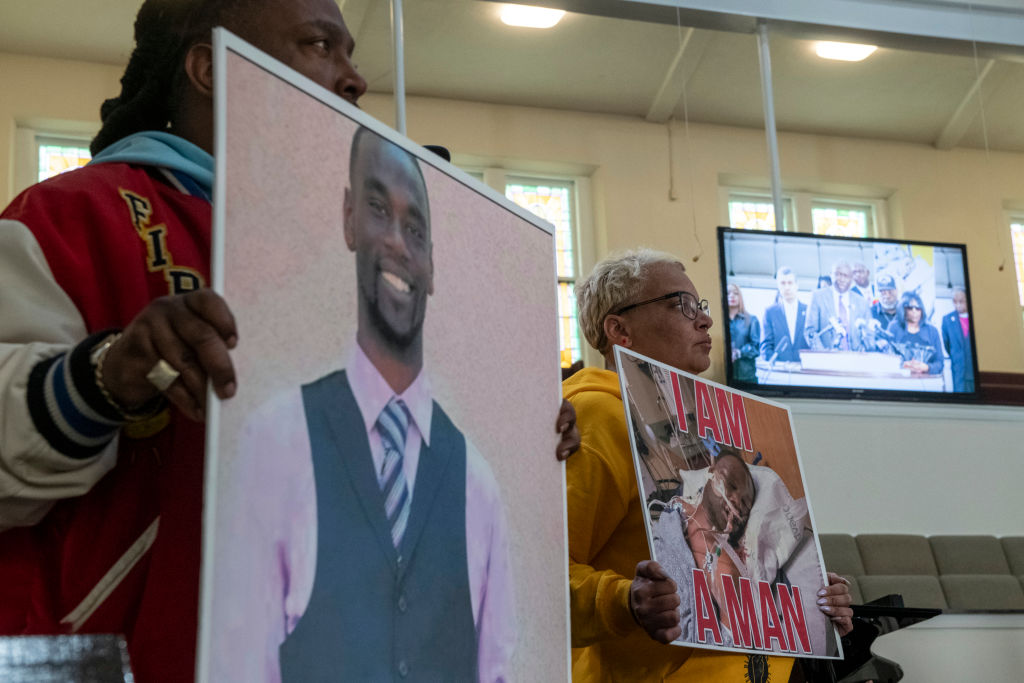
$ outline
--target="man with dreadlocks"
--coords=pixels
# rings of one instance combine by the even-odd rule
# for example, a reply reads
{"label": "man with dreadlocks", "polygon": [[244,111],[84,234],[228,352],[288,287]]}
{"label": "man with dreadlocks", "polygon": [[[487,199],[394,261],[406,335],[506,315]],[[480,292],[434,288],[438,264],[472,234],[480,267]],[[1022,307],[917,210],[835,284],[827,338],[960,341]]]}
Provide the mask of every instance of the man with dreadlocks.
{"label": "man with dreadlocks", "polygon": [[227,304],[208,288],[212,180],[212,27],[223,25],[353,104],[367,88],[351,61],[354,42],[333,0],[145,0],[135,23],[136,46],[122,79],[122,93],[102,105],[102,129],[91,144],[95,159],[87,168],[53,178],[22,193],[0,216],[0,530],[0,626],[4,633],[114,632],[126,634],[134,671],[140,681],[190,681],[193,677],[197,618],[205,395],[208,378],[221,399],[235,394],[235,378],[228,352],[238,337]]}
{"label": "man with dreadlocks", "polygon": [[[121,81],[122,93],[101,106],[102,127],[92,144],[94,160],[86,168],[56,177],[26,190],[0,215],[0,628],[0,634],[122,632],[127,638],[134,672],[139,681],[190,681],[193,677],[197,620],[205,397],[208,380],[219,398],[232,397],[237,387],[228,351],[238,342],[234,321],[225,300],[206,288],[209,272],[213,138],[211,29],[220,24],[352,104],[367,88],[351,61],[354,43],[334,0],[145,0],[135,22],[136,47]],[[556,452],[563,459],[579,445],[574,413],[564,406],[555,428],[563,435]]]}

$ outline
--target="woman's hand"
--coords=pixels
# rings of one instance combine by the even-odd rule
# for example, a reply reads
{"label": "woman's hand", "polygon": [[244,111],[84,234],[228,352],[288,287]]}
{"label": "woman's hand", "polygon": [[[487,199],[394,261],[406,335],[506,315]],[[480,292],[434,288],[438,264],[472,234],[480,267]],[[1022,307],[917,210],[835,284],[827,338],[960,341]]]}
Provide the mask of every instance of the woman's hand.
{"label": "woman's hand", "polygon": [[565,460],[579,449],[580,443],[580,437],[576,422],[576,414],[573,406],[568,400],[563,399],[556,422],[556,432],[562,435],[556,449],[556,459]]}
{"label": "woman's hand", "polygon": [[849,582],[844,578],[832,572],[827,572],[828,585],[819,590],[817,602],[819,609],[829,618],[839,631],[840,636],[846,636],[853,628],[852,619],[853,611],[850,606],[852,601],[849,591]]}

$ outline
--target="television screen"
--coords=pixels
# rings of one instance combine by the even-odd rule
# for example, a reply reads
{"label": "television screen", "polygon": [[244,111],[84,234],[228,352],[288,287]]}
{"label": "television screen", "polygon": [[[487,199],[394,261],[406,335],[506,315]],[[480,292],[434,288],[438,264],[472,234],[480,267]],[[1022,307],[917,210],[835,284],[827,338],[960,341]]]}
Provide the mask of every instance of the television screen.
{"label": "television screen", "polygon": [[720,227],[718,231],[727,381],[731,386],[768,396],[949,400],[970,401],[976,397],[977,368],[965,245],[742,230]]}

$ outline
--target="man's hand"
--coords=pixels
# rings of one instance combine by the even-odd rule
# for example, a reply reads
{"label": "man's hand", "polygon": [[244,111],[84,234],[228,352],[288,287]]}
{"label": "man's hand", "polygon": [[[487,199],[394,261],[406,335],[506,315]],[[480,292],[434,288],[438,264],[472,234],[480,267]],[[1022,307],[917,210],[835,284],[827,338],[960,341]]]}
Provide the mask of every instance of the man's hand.
{"label": "man's hand", "polygon": [[181,374],[162,394],[192,419],[203,420],[205,415],[207,378],[211,380],[216,393],[221,399],[233,396],[236,390],[235,376],[228,350],[235,347],[237,340],[235,320],[223,298],[211,290],[203,289],[180,295],[161,297],[152,301],[132,320],[106,354],[102,366],[104,385],[116,402],[128,411],[156,397],[159,392],[146,376],[161,358]]}
{"label": "man's hand", "polygon": [[636,620],[652,639],[662,643],[670,643],[681,636],[680,619],[678,610],[680,603],[676,583],[669,577],[657,562],[648,560],[638,563],[629,594],[630,608]]}
{"label": "man's hand", "polygon": [[563,398],[556,423],[556,432],[562,435],[556,449],[556,459],[565,460],[580,447],[580,437],[576,422],[576,415],[573,405],[567,400]]}
{"label": "man's hand", "polygon": [[829,618],[839,631],[840,636],[846,636],[853,628],[852,619],[853,611],[850,606],[852,601],[849,591],[849,584],[846,579],[832,572],[827,572],[828,585],[819,590],[817,602],[819,609]]}

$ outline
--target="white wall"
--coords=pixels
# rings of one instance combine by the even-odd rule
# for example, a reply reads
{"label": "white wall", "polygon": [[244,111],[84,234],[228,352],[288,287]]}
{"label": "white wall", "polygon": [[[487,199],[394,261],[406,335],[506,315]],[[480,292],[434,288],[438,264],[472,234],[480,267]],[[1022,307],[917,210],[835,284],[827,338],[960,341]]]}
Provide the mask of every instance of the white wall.
{"label": "white wall", "polygon": [[14,171],[15,145],[18,127],[42,128],[52,133],[76,134],[91,137],[99,129],[99,108],[104,99],[116,96],[119,91],[118,82],[124,67],[0,53],[0,159],[0,204],[6,205],[17,190]]}
{"label": "white wall", "polygon": [[1017,407],[859,401],[843,402],[801,400],[788,402],[793,413],[801,459],[817,528],[822,533],[879,533],[1024,535],[1024,408]]}

